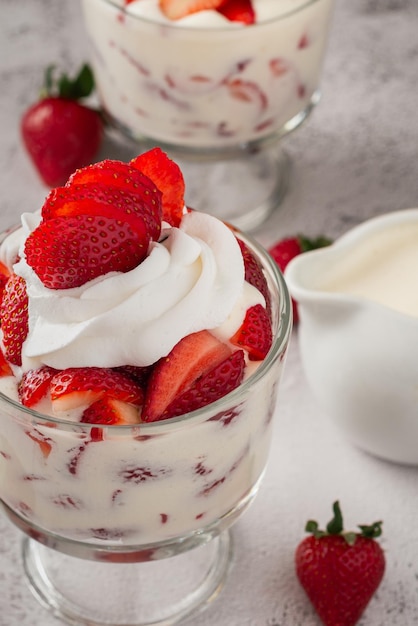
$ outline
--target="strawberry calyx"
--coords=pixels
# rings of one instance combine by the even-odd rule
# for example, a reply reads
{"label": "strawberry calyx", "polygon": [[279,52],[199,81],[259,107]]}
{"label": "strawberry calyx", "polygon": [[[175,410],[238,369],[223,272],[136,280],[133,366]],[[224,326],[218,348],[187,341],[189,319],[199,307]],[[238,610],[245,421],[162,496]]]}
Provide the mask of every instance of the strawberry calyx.
{"label": "strawberry calyx", "polygon": [[328,523],[325,530],[320,530],[318,523],[314,520],[308,520],[305,526],[305,531],[311,534],[316,538],[319,539],[326,536],[342,536],[349,545],[354,545],[358,537],[361,536],[365,538],[374,539],[378,537],[382,534],[382,521],[377,521],[370,525],[357,525],[361,532],[355,531],[344,531],[343,518],[339,502],[335,501],[333,504],[333,510],[334,516]]}
{"label": "strawberry calyx", "polygon": [[315,238],[309,238],[300,234],[296,236],[299,243],[301,253],[302,253],[328,246],[332,243],[332,239],[325,236],[321,235]]}
{"label": "strawberry calyx", "polygon": [[70,78],[66,73],[61,73],[59,77],[55,78],[54,74],[56,69],[56,65],[50,65],[46,68],[44,82],[40,95],[41,99],[49,97],[56,97],[74,100],[78,100],[86,98],[94,92],[95,84],[94,75],[89,65],[84,63],[74,78]]}

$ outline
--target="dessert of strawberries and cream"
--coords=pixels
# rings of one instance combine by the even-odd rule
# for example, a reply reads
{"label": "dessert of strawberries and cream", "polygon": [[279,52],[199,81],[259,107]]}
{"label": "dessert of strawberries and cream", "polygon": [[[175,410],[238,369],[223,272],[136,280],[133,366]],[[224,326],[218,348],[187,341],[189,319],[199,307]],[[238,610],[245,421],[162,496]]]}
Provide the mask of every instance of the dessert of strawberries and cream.
{"label": "dessert of strawberries and cream", "polygon": [[288,326],[281,348],[266,366],[280,322],[274,280],[257,252],[244,237],[216,218],[184,208],[184,183],[180,170],[158,147],[126,163],[109,160],[76,171],[64,186],[51,191],[39,212],[22,216],[22,225],[5,238],[0,249],[2,289],[1,301],[0,404],[0,497],[6,505],[30,523],[68,538],[128,545],[166,541],[211,525],[249,501],[265,467],[277,384],[288,338]]}
{"label": "dessert of strawberries and cream", "polygon": [[169,145],[193,148],[220,149],[275,136],[298,125],[318,98],[318,88],[332,8],[333,0],[214,0],[188,3],[175,0],[83,0],[86,27],[91,45],[92,62],[103,108],[113,120],[135,138],[146,138]]}

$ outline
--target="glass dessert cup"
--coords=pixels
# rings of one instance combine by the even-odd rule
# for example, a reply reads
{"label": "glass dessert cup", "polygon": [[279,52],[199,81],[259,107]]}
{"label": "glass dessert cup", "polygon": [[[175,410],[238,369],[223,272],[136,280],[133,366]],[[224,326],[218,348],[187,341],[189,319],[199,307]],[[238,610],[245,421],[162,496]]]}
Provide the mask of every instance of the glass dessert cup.
{"label": "glass dessert cup", "polygon": [[[186,180],[187,204],[197,209],[212,213],[244,230],[256,229],[281,202],[287,186],[289,161],[278,140],[302,124],[320,98],[319,84],[334,0],[286,0],[276,16],[250,26],[225,25],[207,28],[176,23],[159,23],[151,18],[131,13],[134,3],[125,8],[116,0],[82,0],[86,27],[91,46],[91,57],[102,107],[113,136],[126,139],[125,146],[129,156],[158,144],[180,164]],[[224,191],[224,202],[217,193],[215,203],[210,192],[221,185]]]}
{"label": "glass dessert cup", "polygon": [[232,556],[230,529],[255,497],[266,466],[277,394],[292,324],[290,300],[284,280],[269,256],[251,239],[242,237],[263,264],[271,293],[274,341],[268,356],[240,387],[211,405],[179,417],[153,423],[121,426],[103,426],[69,422],[35,412],[0,394],[0,498],[5,512],[11,521],[23,531],[23,563],[30,587],[35,596],[58,617],[72,624],[107,625],[170,625],[208,605],[219,594],[230,568]]}

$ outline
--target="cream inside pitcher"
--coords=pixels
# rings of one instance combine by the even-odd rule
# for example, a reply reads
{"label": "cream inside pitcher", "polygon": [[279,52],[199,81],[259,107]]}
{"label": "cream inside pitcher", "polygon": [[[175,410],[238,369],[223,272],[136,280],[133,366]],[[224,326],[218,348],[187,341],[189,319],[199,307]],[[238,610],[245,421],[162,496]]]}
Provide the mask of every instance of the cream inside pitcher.
{"label": "cream inside pitcher", "polygon": [[328,247],[300,255],[289,264],[285,276],[291,294],[298,303],[300,316],[299,335],[301,355],[308,382],[325,412],[340,425],[354,443],[370,453],[397,462],[418,464],[418,209],[406,209],[371,219],[354,228]]}

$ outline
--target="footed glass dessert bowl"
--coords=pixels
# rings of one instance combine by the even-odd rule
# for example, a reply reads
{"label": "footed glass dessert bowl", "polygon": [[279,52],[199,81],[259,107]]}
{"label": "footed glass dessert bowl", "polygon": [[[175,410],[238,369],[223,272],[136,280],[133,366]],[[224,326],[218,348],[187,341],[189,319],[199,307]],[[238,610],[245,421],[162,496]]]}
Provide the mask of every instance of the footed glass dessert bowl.
{"label": "footed glass dessert bowl", "polygon": [[[153,0],[82,0],[86,28],[91,46],[91,57],[102,107],[115,138],[123,137],[126,150],[136,154],[139,146],[159,145],[181,164],[188,187],[187,205],[212,213],[244,230],[256,229],[280,203],[287,187],[289,160],[277,141],[301,125],[320,98],[319,85],[334,0],[252,0],[250,12],[240,16],[228,14],[225,0],[219,0],[219,9],[201,10],[172,19],[170,10],[179,1],[160,2]],[[214,196],[213,190],[219,187],[222,182],[223,197]]]}
{"label": "footed glass dessert bowl", "polygon": [[[181,185],[164,190],[162,229],[157,228],[161,220],[160,193],[143,171],[157,164],[157,177],[170,166],[158,151],[134,164],[143,170],[111,160],[77,171],[65,186],[52,191],[39,214],[26,214],[18,231],[4,233],[0,251],[2,272],[11,267],[1,303],[2,329],[0,388],[0,501],[9,519],[23,531],[23,564],[32,593],[58,617],[72,624],[136,626],[174,624],[216,598],[225,581],[232,560],[231,528],[255,497],[267,463],[277,394],[292,324],[290,298],[283,278],[270,256],[254,240],[212,217],[182,209]],[[184,370],[189,372],[174,398],[166,399],[167,380],[174,386]],[[192,319],[193,331],[183,329],[171,340],[174,347],[161,347],[169,336]],[[142,331],[128,332],[131,325],[141,322],[149,302],[153,302]],[[189,362],[202,347],[203,356],[191,372]],[[210,297],[197,312],[201,286]],[[109,245],[116,254],[108,273]],[[55,243],[61,232],[69,244]],[[239,341],[235,328],[246,328]],[[123,265],[133,254],[133,268]],[[149,248],[137,247],[144,236]],[[258,315],[247,325],[248,313]],[[124,202],[115,202],[120,190]],[[192,353],[183,350],[191,341]],[[144,357],[147,345],[153,356]]]}

